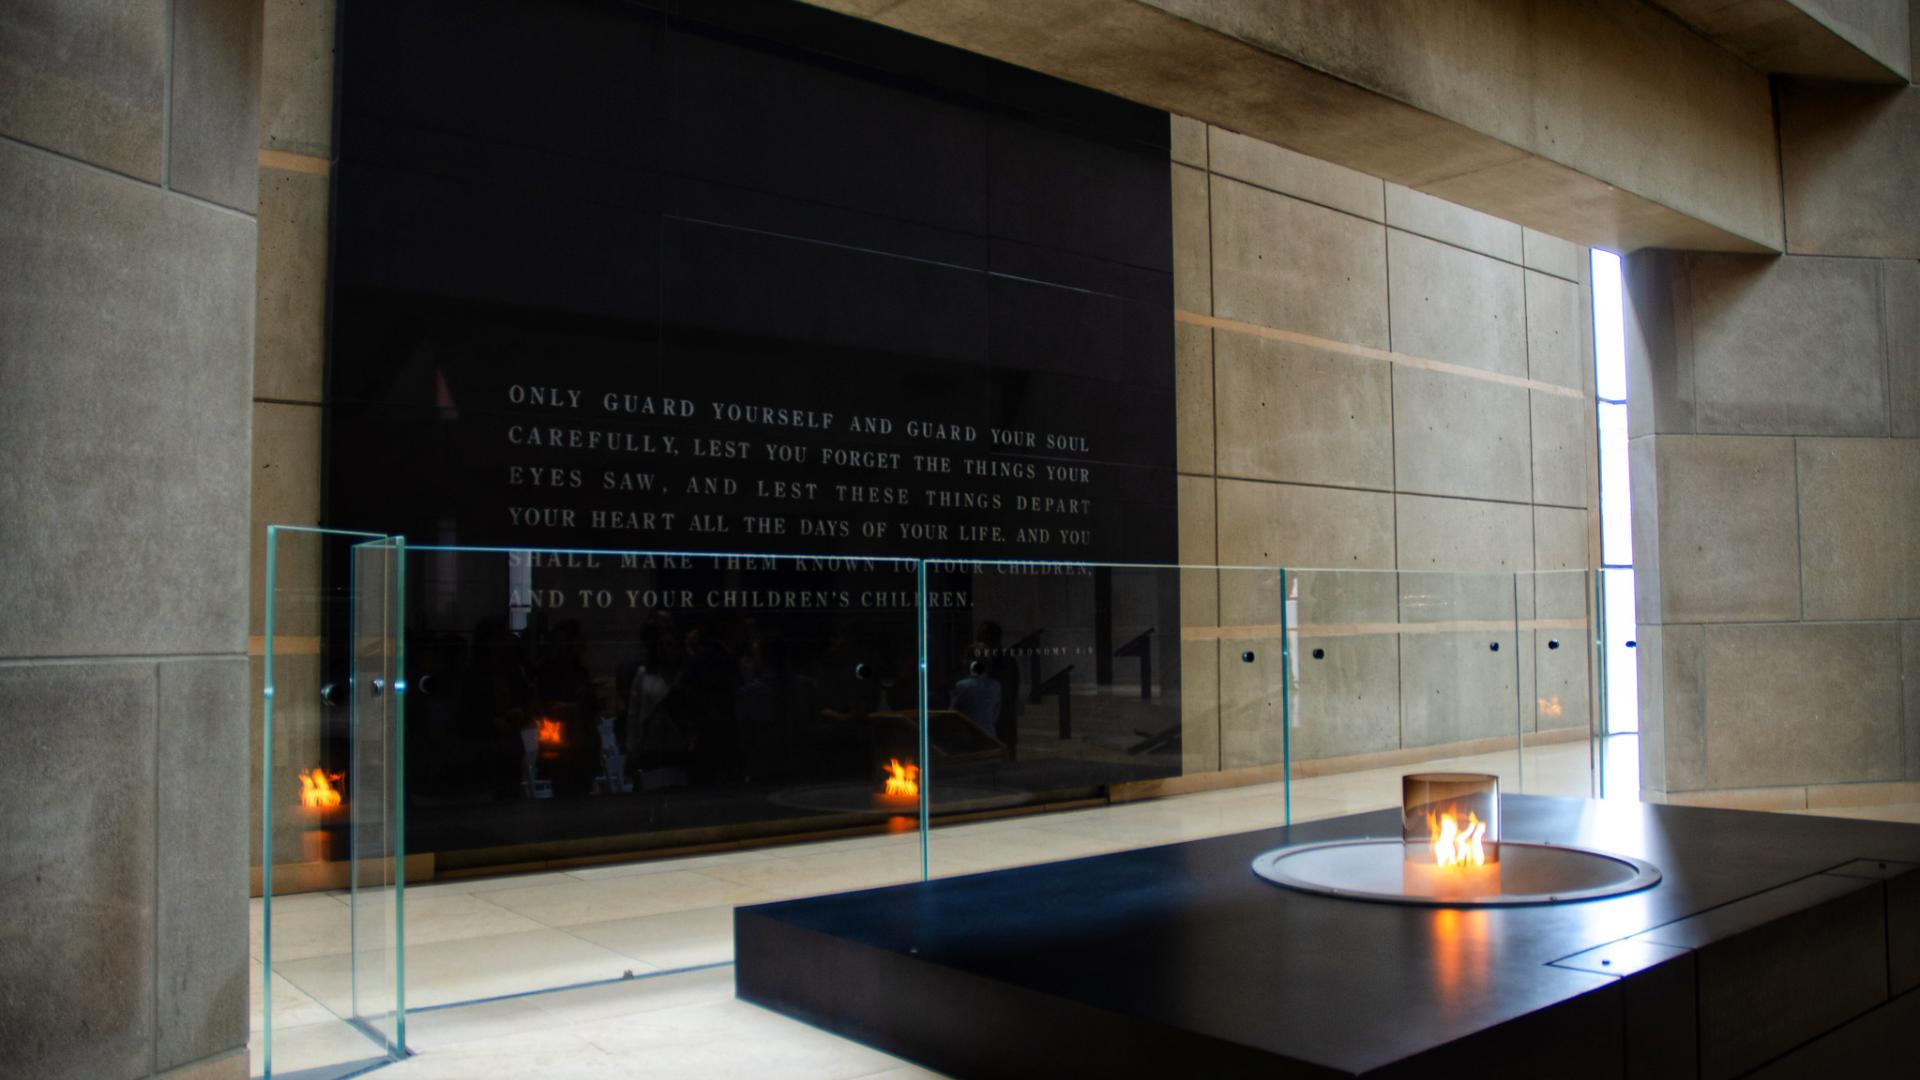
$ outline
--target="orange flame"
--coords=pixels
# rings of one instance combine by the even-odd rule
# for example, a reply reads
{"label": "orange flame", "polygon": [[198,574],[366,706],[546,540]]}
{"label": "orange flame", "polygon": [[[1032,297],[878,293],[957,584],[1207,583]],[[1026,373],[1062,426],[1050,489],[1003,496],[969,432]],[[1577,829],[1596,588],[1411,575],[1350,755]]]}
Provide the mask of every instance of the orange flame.
{"label": "orange flame", "polygon": [[1564,708],[1558,695],[1547,698],[1537,699],[1538,714],[1546,717],[1557,718],[1563,716]]}
{"label": "orange flame", "polygon": [[559,720],[543,717],[538,719],[538,741],[541,745],[557,747],[563,745],[563,728]]}
{"label": "orange flame", "polygon": [[915,796],[919,795],[918,766],[910,763],[904,765],[895,757],[891,760],[885,770],[888,774],[885,784],[884,794],[891,796]]}
{"label": "orange flame", "polygon": [[1431,843],[1436,863],[1441,866],[1486,865],[1487,858],[1483,842],[1487,829],[1486,823],[1481,822],[1471,810],[1467,816],[1467,826],[1462,829],[1454,813],[1448,812],[1440,815],[1428,814]]}
{"label": "orange flame", "polygon": [[302,787],[301,802],[302,807],[328,809],[338,807],[342,801],[342,794],[332,786],[331,780],[343,780],[343,773],[327,775],[317,768],[298,773]]}

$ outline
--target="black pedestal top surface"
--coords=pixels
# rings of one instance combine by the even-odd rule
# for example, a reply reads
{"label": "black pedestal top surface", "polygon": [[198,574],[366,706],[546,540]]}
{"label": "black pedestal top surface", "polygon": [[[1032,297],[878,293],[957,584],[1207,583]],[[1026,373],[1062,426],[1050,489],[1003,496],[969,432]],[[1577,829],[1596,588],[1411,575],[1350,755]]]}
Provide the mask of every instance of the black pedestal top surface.
{"label": "black pedestal top surface", "polygon": [[[1612,986],[1616,977],[1553,962],[1864,859],[1920,862],[1920,825],[1511,795],[1502,799],[1503,838],[1578,845],[1648,860],[1666,875],[1655,888],[1617,898],[1512,909],[1419,908],[1315,896],[1280,888],[1254,876],[1251,859],[1278,846],[1353,837],[1399,835],[1399,814],[1383,811],[1075,860],[740,909],[742,996],[780,956],[751,945],[750,923],[803,930],[1023,992],[1123,1016],[1148,1028],[1176,1030],[1338,1073],[1357,1076]],[[940,836],[934,832],[930,858],[939,873]],[[854,997],[874,990],[848,986],[831,989]]]}

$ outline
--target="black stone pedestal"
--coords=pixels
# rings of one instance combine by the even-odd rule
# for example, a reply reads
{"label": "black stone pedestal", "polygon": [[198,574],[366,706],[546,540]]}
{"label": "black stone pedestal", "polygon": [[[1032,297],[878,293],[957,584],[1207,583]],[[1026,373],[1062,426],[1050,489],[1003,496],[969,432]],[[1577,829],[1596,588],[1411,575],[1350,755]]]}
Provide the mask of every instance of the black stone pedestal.
{"label": "black stone pedestal", "polygon": [[1920,826],[1523,796],[1502,800],[1506,838],[1585,845],[1654,862],[1666,878],[1648,891],[1604,900],[1513,909],[1417,908],[1299,894],[1258,879],[1248,867],[1255,855],[1288,844],[1398,834],[1398,815],[1390,811],[986,874],[739,909],[736,918],[738,996],[957,1076],[1525,1077],[1906,1075],[1920,1048]]}

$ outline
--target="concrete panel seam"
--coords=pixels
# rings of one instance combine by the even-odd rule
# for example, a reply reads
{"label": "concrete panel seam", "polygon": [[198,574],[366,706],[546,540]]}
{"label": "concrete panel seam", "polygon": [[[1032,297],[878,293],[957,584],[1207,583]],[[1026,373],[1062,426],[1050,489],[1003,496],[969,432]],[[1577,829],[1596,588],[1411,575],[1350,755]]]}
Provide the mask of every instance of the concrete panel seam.
{"label": "concrete panel seam", "polygon": [[171,192],[172,135],[174,103],[175,20],[175,0],[167,0],[165,16],[165,61],[163,65],[161,155],[161,177],[160,188]]}
{"label": "concrete panel seam", "polygon": [[1796,535],[1796,574],[1799,616],[1799,620],[1804,622],[1806,613],[1805,563],[1804,514],[1802,488],[1800,473],[1800,437],[1795,437],[1792,441]]}
{"label": "concrete panel seam", "polygon": [[162,191],[169,197],[181,200],[251,222],[256,221],[256,216],[197,196],[163,187],[131,175],[98,165],[72,155],[5,134],[0,134],[0,141],[37,153],[43,154],[70,164],[119,180]]}
{"label": "concrete panel seam", "polygon": [[123,654],[95,656],[82,655],[37,657],[29,656],[0,658],[0,669],[52,666],[85,666],[107,664],[138,664],[215,659],[224,660],[245,656],[243,652],[205,653]]}
{"label": "concrete panel seam", "polygon": [[[160,744],[164,705],[164,690],[160,664],[155,663],[152,668],[154,711],[152,727],[153,741],[149,756],[153,777],[152,831],[155,856],[153,860],[149,920],[154,932],[150,934],[150,976],[152,983],[152,1021],[148,1032],[149,1072],[159,1072],[161,1034],[159,1030],[161,1018],[161,972],[160,909],[162,901],[161,862],[158,853],[163,850],[161,830],[162,808],[160,763],[161,759]],[[169,0],[169,72],[171,68],[171,19],[172,0]],[[171,113],[171,97],[170,93],[167,113]],[[271,753],[267,747],[262,753]]]}

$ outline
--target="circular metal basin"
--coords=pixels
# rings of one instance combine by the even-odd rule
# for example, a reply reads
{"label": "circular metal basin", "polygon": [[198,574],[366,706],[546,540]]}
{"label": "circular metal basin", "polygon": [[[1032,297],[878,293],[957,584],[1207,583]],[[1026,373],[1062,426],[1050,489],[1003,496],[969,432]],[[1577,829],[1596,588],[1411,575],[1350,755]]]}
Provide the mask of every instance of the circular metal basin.
{"label": "circular metal basin", "polygon": [[1500,841],[1498,863],[1482,867],[1442,868],[1407,858],[1422,853],[1426,845],[1394,839],[1363,839],[1294,846],[1264,853],[1253,860],[1252,868],[1259,877],[1293,890],[1348,899],[1428,906],[1519,906],[1581,901],[1626,894],[1650,887],[1661,881],[1661,872],[1651,864],[1634,858],[1575,847],[1532,842]]}

